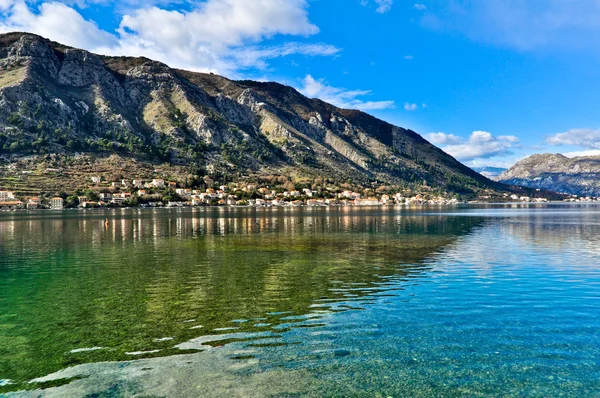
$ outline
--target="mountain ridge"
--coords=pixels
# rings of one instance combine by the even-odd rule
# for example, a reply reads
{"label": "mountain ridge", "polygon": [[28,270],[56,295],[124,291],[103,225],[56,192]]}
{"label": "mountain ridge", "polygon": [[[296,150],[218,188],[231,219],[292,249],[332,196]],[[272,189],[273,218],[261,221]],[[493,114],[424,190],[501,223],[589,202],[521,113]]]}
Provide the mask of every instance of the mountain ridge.
{"label": "mountain ridge", "polygon": [[561,154],[554,154],[549,153],[532,155],[520,161],[498,177],[498,181],[510,184],[525,186],[531,188],[551,190],[557,192],[585,196],[591,196],[596,197],[600,196],[600,156],[589,156],[569,158]]}
{"label": "mountain ridge", "polygon": [[277,174],[304,177],[324,177],[340,182],[366,184],[372,181],[395,185],[428,184],[449,192],[473,193],[481,189],[508,190],[505,186],[480,175],[430,143],[414,131],[395,126],[359,110],[341,109],[318,99],[307,98],[293,88],[275,82],[236,81],[217,75],[173,69],[162,63],[143,58],[103,56],[59,44],[32,34],[15,32],[0,36],[0,132],[0,154],[6,162],[27,156],[68,155],[82,153],[134,157],[141,161],[172,164],[196,174],[225,171],[230,174]]}

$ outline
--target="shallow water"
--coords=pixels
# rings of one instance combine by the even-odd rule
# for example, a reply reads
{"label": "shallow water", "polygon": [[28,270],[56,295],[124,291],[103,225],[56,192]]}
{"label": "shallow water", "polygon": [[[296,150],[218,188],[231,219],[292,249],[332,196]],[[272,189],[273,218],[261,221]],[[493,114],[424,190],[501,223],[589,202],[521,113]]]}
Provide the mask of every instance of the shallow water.
{"label": "shallow water", "polygon": [[408,209],[399,208],[118,210],[53,213],[0,213],[0,392],[12,396],[260,396],[600,396],[600,207],[590,205],[497,206]]}

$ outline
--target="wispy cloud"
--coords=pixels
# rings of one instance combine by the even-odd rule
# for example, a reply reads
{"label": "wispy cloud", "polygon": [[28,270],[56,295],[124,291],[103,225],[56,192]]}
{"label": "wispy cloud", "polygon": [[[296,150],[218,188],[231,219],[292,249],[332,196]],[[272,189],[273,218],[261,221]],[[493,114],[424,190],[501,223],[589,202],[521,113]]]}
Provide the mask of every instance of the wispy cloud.
{"label": "wispy cloud", "polygon": [[371,6],[373,5],[377,8],[374,10],[378,13],[382,14],[386,13],[391,10],[391,9],[393,5],[393,0],[361,0],[360,2],[362,6]]}
{"label": "wispy cloud", "polygon": [[567,145],[570,146],[578,146],[590,149],[600,149],[600,129],[573,129],[566,132],[556,134],[547,138],[546,143],[550,145],[557,146]]}
{"label": "wispy cloud", "polygon": [[600,150],[589,150],[585,151],[576,151],[564,153],[563,155],[570,158],[579,157],[581,157],[600,156]]}
{"label": "wispy cloud", "polygon": [[600,32],[600,2],[595,0],[471,0],[449,0],[442,2],[436,2],[435,6],[428,7],[423,17],[423,24],[434,29],[458,31],[477,41],[490,42],[526,50],[541,48],[600,49],[600,44],[597,39]]}
{"label": "wispy cloud", "polygon": [[393,0],[375,0],[377,7],[376,12],[379,13],[385,13],[391,10],[393,4]]}
{"label": "wispy cloud", "polygon": [[424,109],[428,107],[427,106],[426,104],[419,105],[415,103],[411,103],[407,102],[404,105],[404,109],[407,111],[415,111],[419,109],[420,108]]}
{"label": "wispy cloud", "polygon": [[426,5],[419,3],[417,3],[413,5],[413,8],[420,11],[423,11],[427,9]]}
{"label": "wispy cloud", "polygon": [[304,78],[302,86],[297,88],[301,93],[311,98],[317,98],[341,108],[354,109],[359,109],[364,111],[393,108],[395,105],[394,101],[366,101],[359,98],[372,94],[370,90],[349,90],[342,88],[333,87],[327,84],[324,79],[315,79],[312,75],[308,75]]}

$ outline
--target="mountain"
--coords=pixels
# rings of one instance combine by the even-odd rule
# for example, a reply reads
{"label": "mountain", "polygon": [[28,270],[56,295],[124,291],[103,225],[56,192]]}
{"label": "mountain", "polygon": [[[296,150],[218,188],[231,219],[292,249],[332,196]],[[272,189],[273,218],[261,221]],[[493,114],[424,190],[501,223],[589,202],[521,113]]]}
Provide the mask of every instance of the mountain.
{"label": "mountain", "polygon": [[541,154],[527,157],[499,176],[498,180],[505,183],[549,190],[557,192],[596,197],[600,195],[600,156],[590,157],[581,157],[569,158],[559,154]]}
{"label": "mountain", "polygon": [[177,177],[215,173],[240,176],[257,175],[289,176],[296,178],[327,178],[340,183],[370,184],[374,181],[389,184],[424,184],[451,192],[473,193],[482,188],[505,190],[505,186],[493,182],[465,166],[430,143],[413,131],[392,125],[358,110],[341,109],[317,99],[307,98],[294,89],[277,83],[231,80],[221,76],[173,69],[162,63],[143,58],[101,56],[79,49],[68,47],[31,34],[9,33],[0,36],[0,159],[0,185],[7,185],[18,169],[22,188],[32,185],[54,190],[46,183],[59,181],[59,185],[74,185],[90,173],[120,175],[124,177],[147,176],[161,172]]}
{"label": "mountain", "polygon": [[496,167],[488,166],[485,166],[481,167],[473,167],[473,171],[474,170],[479,173],[488,178],[494,180],[501,174],[508,170],[505,168]]}

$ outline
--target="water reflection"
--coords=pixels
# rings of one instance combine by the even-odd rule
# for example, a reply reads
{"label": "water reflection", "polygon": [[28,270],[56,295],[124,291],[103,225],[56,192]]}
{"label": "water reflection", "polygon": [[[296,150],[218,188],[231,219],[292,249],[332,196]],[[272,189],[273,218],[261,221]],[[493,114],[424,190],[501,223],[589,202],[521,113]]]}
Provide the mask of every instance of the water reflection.
{"label": "water reflection", "polygon": [[152,211],[128,210],[28,214],[12,213],[0,217],[0,379],[24,381],[82,362],[131,359],[131,353],[153,356],[179,353],[176,345],[208,333],[253,332],[272,329],[282,331],[296,323],[285,316],[307,314],[315,300],[346,300],[372,293],[373,289],[385,289],[385,277],[402,275],[407,278],[424,272],[423,261],[446,245],[483,224],[483,218],[446,217],[442,215],[422,216],[390,209],[197,209]]}
{"label": "water reflection", "polygon": [[14,214],[0,219],[0,380],[24,381],[79,364],[40,381],[89,375],[89,379],[76,381],[56,394],[93,392],[117,395],[139,394],[197,396],[199,389],[207,396],[236,391],[240,396],[291,395],[390,395],[522,395],[523,390],[535,395],[592,395],[597,392],[600,315],[598,311],[600,214],[597,207],[490,207],[411,212],[390,208],[366,209],[197,209],[162,211],[114,211],[31,216]]}

